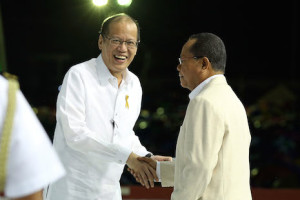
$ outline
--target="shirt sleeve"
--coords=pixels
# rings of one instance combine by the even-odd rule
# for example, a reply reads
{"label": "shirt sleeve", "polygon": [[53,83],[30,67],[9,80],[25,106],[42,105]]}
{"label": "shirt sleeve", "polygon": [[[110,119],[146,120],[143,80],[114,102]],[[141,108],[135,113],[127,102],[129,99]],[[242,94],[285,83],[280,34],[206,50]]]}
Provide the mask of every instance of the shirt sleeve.
{"label": "shirt sleeve", "polygon": [[160,170],[161,172],[160,167],[160,163],[161,162],[157,161],[156,170],[156,174],[159,180],[160,183],[161,181],[161,173]]}
{"label": "shirt sleeve", "polygon": [[174,187],[174,183],[175,167],[175,159],[174,157],[172,161],[167,161],[157,162],[157,168],[156,170],[158,175],[161,180],[161,183],[162,187]]}
{"label": "shirt sleeve", "polygon": [[10,146],[10,153],[8,158],[7,177],[5,191],[6,196],[10,198],[15,198],[27,195],[41,190],[46,186],[62,177],[66,173],[55,151],[49,138],[38,119],[21,92],[19,91],[17,94],[16,108],[13,125]]}
{"label": "shirt sleeve", "polygon": [[[212,177],[213,171],[217,163],[219,151],[221,147],[224,133],[224,123],[220,115],[207,100],[198,100],[194,99],[188,108],[183,126],[185,135],[182,138],[183,149],[180,149],[183,151],[181,155],[185,155],[180,158],[178,156],[176,161],[180,160],[182,168],[176,169],[176,173],[180,178],[175,178],[175,184],[174,191],[172,194],[172,200],[183,200],[181,199],[189,200],[201,198]],[[177,167],[177,161],[175,166]]]}
{"label": "shirt sleeve", "polygon": [[93,131],[88,128],[85,118],[85,98],[89,98],[85,96],[84,84],[79,72],[70,71],[67,73],[60,91],[57,104],[57,116],[58,122],[62,128],[64,136],[69,147],[75,150],[88,155],[101,159],[112,162],[116,162],[120,164],[125,164],[132,150],[123,146],[105,141],[97,134]]}

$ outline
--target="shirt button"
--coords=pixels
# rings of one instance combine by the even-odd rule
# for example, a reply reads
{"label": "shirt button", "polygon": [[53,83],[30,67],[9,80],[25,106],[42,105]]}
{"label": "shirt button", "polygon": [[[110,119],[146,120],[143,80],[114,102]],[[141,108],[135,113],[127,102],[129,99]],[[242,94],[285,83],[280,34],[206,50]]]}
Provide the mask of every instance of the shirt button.
{"label": "shirt button", "polygon": [[122,163],[122,160],[119,160],[119,163]]}

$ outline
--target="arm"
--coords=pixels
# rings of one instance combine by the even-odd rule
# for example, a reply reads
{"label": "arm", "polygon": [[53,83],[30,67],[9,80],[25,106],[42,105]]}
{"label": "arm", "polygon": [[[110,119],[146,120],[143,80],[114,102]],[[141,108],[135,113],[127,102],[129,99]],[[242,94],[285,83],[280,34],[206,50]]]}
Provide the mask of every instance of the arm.
{"label": "arm", "polygon": [[174,187],[174,183],[175,167],[175,162],[173,161],[167,161],[163,162],[160,162],[160,166],[161,182],[162,187]]}
{"label": "arm", "polygon": [[[148,178],[150,181],[150,185],[153,186],[153,180],[156,175],[151,173],[151,169],[146,165],[136,159],[137,155],[132,151],[136,150],[103,140],[100,135],[88,128],[86,120],[86,98],[90,98],[85,95],[85,87],[81,73],[74,71],[69,71],[65,78],[58,98],[57,109],[57,118],[63,130],[64,136],[69,147],[75,150],[93,157],[92,161],[96,163],[100,160],[104,160],[121,164],[126,164],[137,171],[138,175],[144,180],[143,184],[148,188],[149,187]],[[137,137],[135,135],[137,141],[134,141],[140,149],[144,150],[145,155],[147,153],[146,149],[141,145]]]}
{"label": "arm", "polygon": [[57,120],[60,125],[67,144],[72,149],[91,156],[95,157],[95,161],[96,160],[100,159],[112,162],[116,162],[120,164],[125,164],[131,152],[131,149],[112,143],[106,141],[101,138],[99,134],[89,129],[85,119],[86,117],[85,103],[87,96],[86,98],[84,83],[80,72],[70,70],[66,75],[60,92],[58,97],[57,104]]}
{"label": "arm", "polygon": [[[138,160],[143,161],[149,164],[151,167],[157,171],[159,170],[160,171],[160,175],[162,187],[173,187],[174,185],[175,162],[174,161],[173,162],[171,157],[158,156],[154,156],[150,158],[144,157],[139,157]],[[158,164],[157,160],[153,159],[153,157],[159,158],[161,162]]]}
{"label": "arm", "polygon": [[[201,198],[211,179],[215,167],[217,163],[219,150],[220,150],[222,143],[224,131],[224,122],[220,119],[222,118],[209,102],[201,100],[195,101],[195,100],[190,103],[187,111],[185,120],[180,134],[184,134],[183,135],[178,142],[181,148],[176,150],[177,157],[176,159],[176,174],[174,191],[172,195],[172,200],[190,199]],[[177,170],[178,165],[182,166]]]}

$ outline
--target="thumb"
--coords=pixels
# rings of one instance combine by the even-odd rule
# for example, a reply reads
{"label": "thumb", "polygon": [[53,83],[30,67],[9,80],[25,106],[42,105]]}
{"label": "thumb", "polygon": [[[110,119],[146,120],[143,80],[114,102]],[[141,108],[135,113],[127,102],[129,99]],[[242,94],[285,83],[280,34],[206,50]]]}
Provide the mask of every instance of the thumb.
{"label": "thumb", "polygon": [[150,163],[151,159],[152,158],[143,157],[140,157],[136,158],[140,161],[143,161],[147,163]]}

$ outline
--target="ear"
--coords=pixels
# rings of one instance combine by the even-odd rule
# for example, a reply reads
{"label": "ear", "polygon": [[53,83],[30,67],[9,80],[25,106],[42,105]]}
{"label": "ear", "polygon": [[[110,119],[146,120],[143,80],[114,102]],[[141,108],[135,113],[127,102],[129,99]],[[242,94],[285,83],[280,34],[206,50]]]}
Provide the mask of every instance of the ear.
{"label": "ear", "polygon": [[208,69],[209,65],[209,63],[210,63],[208,58],[207,57],[203,57],[202,60],[202,69],[205,70],[203,69]]}
{"label": "ear", "polygon": [[98,47],[101,51],[103,47],[103,41],[104,43],[103,38],[101,34],[99,36],[98,43]]}

